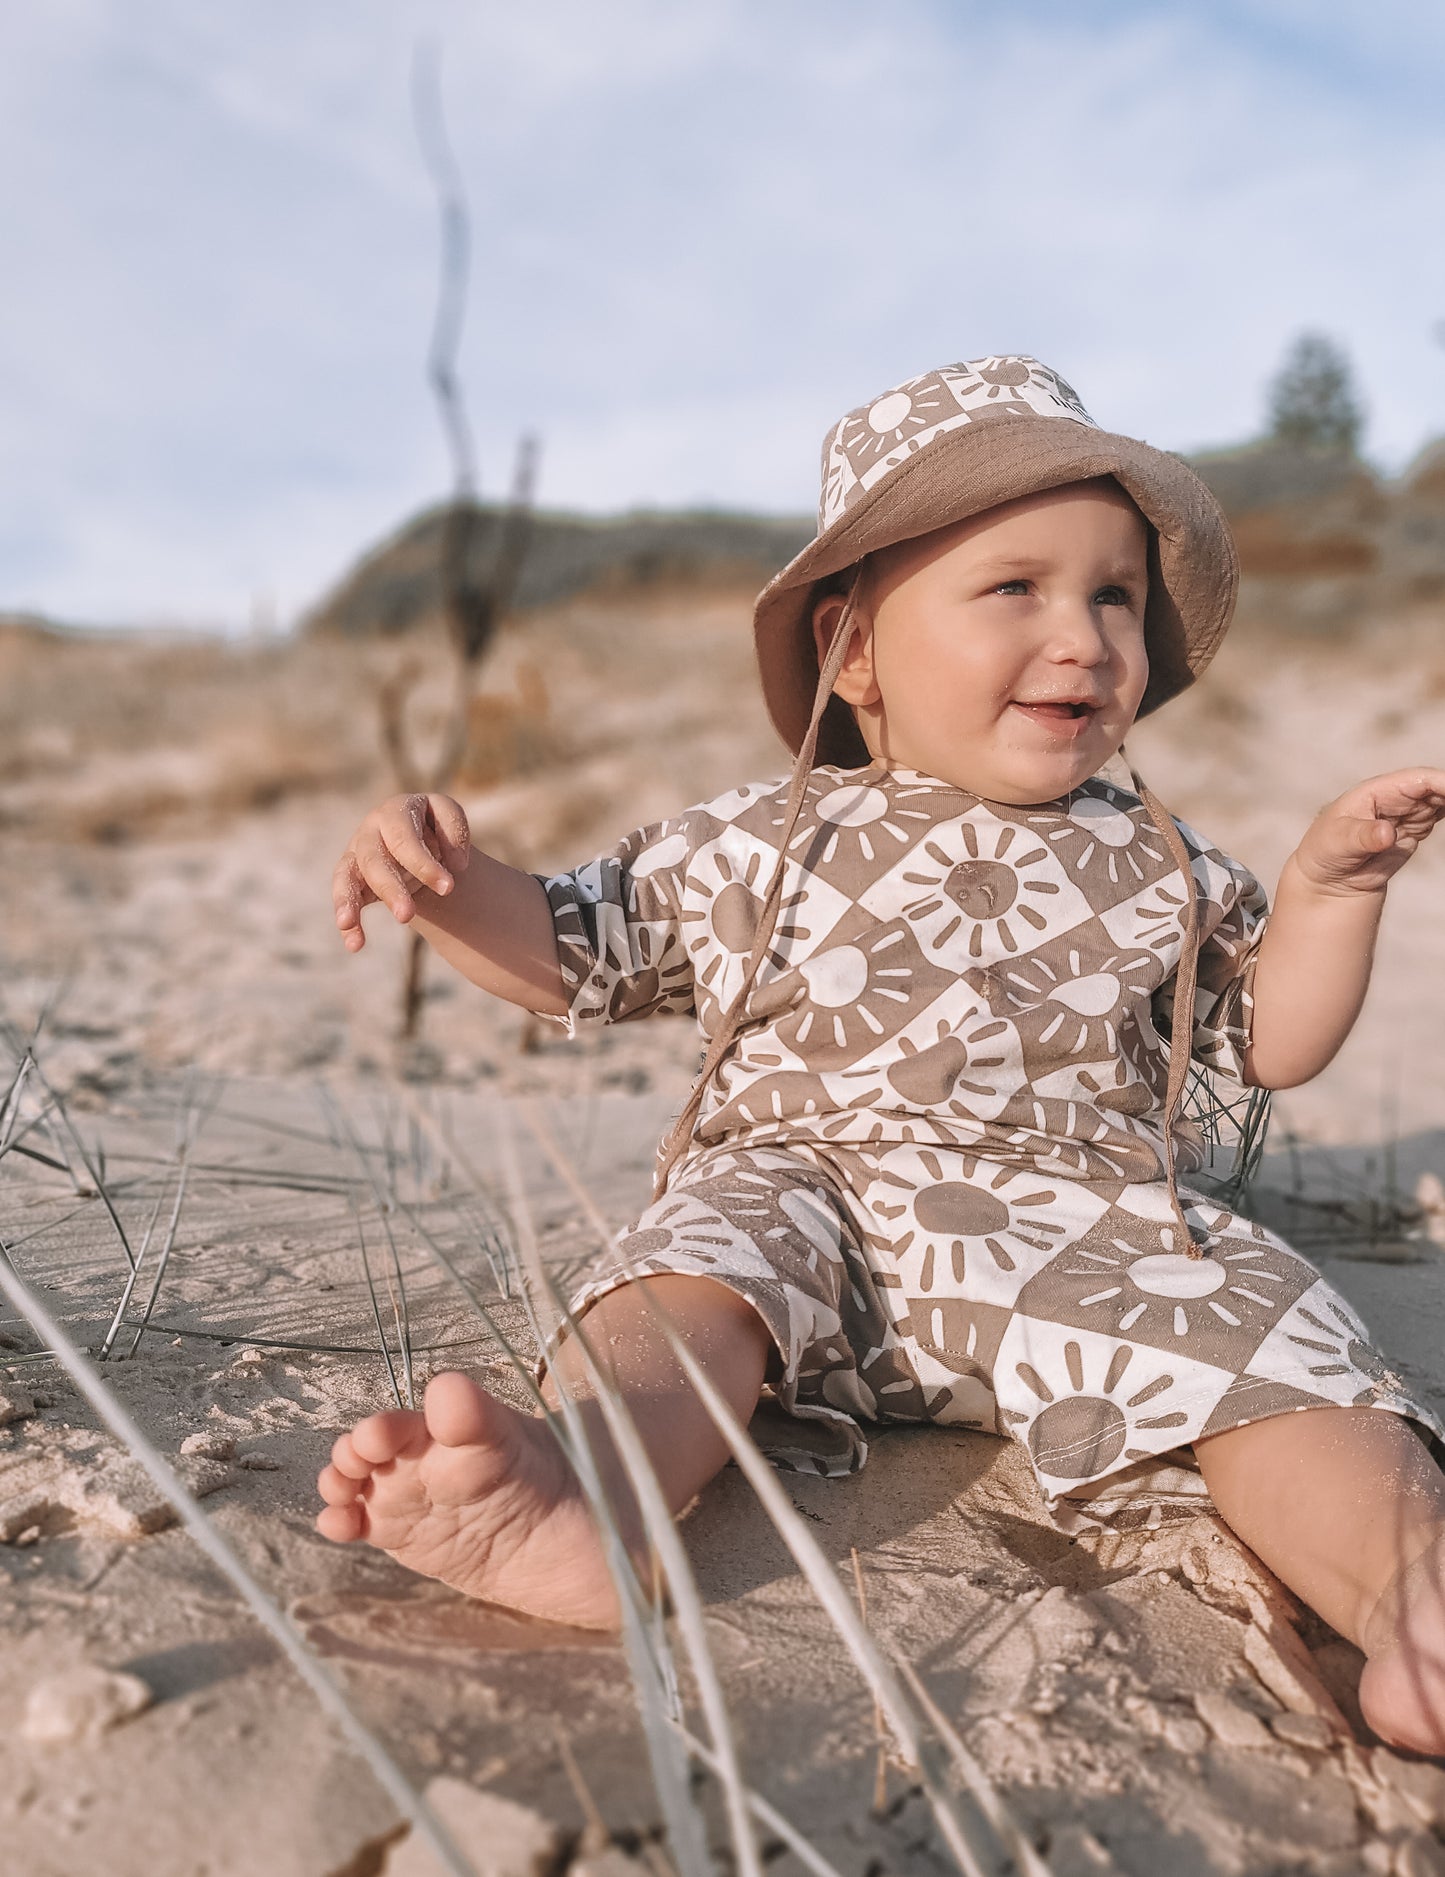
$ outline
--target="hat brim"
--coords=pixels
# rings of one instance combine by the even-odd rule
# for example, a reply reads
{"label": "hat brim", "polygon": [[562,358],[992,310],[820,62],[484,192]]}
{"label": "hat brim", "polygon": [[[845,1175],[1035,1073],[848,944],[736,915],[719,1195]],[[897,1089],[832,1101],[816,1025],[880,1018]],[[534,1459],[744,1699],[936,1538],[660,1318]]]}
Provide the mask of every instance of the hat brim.
{"label": "hat brim", "polygon": [[[759,669],[770,718],[795,755],[807,733],[818,683],[818,664],[812,629],[812,594],[817,583],[880,549],[963,520],[1020,497],[1096,477],[1111,476],[1126,490],[1157,534],[1157,568],[1152,565],[1145,634],[1151,674],[1138,715],[1145,715],[1190,685],[1211,659],[1229,623],[1238,590],[1238,559],[1227,521],[1211,490],[1182,460],[1149,445],[1061,418],[989,412],[933,440],[869,489],[767,584],[755,604],[754,629]],[[835,712],[820,731],[817,762],[859,760]]]}

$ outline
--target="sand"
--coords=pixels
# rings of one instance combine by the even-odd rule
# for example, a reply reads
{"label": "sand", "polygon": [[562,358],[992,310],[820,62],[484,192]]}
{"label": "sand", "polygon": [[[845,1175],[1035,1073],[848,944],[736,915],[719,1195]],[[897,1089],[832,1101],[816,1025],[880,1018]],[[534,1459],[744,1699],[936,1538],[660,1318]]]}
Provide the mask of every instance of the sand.
{"label": "sand", "polygon": [[[510,1195],[510,1140],[546,1266],[563,1283],[646,1198],[653,1142],[685,1093],[697,1046],[685,1021],[621,1026],[590,1046],[571,1045],[434,973],[422,1042],[400,1053],[392,1039],[401,947],[387,931],[351,961],[329,931],[325,881],[341,840],[384,782],[362,755],[344,788],[319,765],[267,805],[133,813],[126,838],[98,843],[48,808],[43,774],[7,775],[4,1018],[22,1028],[59,986],[38,1050],[137,1245],[154,1210],[153,1263],[172,1215],[181,1138],[191,1167],[164,1279],[136,1353],[128,1353],[151,1290],[148,1263],[101,1371],[419,1789],[445,1779],[531,1809],[553,1868],[627,1852],[634,1871],[662,1869],[661,1818],[621,1644],[492,1612],[313,1532],[313,1480],[338,1429],[393,1397],[359,1247],[367,1248],[396,1385],[406,1387],[391,1294],[404,1281],[414,1376],[465,1361],[519,1402],[516,1374],[422,1232],[491,1303],[497,1328],[531,1347],[516,1283],[482,1248]],[[856,1480],[781,1479],[851,1596],[856,1550],[871,1633],[907,1662],[1057,1874],[1445,1870],[1445,1776],[1380,1749],[1357,1714],[1358,1653],[1289,1601],[1197,1502],[1154,1529],[1057,1531],[1016,1448],[985,1436],[929,1428],[885,1432]],[[52,1361],[20,1361],[34,1338],[0,1313],[0,1870],[32,1873],[399,1873],[422,1868],[420,1847],[304,1686]],[[1445,1081],[1436,990],[1445,960],[1445,846],[1427,849],[1392,890],[1374,989],[1357,1033],[1319,1081],[1280,1100],[1259,1202],[1358,1304],[1414,1387],[1445,1408],[1445,1262],[1412,1198],[1422,1173],[1445,1174]],[[546,659],[556,731],[547,761],[471,798],[479,839],[536,868],[574,863],[636,824],[781,763],[749,687],[744,608],[724,598],[559,611],[498,650],[496,689],[522,651]],[[845,1876],[954,1869],[913,1771],[880,1736],[871,1696],[741,1474],[729,1467],[682,1524],[747,1779]],[[1311,811],[1352,780],[1439,751],[1445,703],[1422,642],[1401,627],[1362,644],[1234,647],[1199,693],[1138,730],[1130,752],[1166,801],[1272,880]],[[114,1227],[59,1171],[12,1154],[0,1163],[0,1235],[75,1339],[100,1349],[128,1275]],[[104,750],[73,756],[67,787],[128,800]],[[584,1208],[529,1132],[521,1097],[558,1140],[589,1201]],[[714,1782],[698,1789],[716,1847],[728,1839]],[[189,749],[170,731],[205,795],[207,748]],[[680,1699],[699,1732],[698,1692],[684,1667]]]}

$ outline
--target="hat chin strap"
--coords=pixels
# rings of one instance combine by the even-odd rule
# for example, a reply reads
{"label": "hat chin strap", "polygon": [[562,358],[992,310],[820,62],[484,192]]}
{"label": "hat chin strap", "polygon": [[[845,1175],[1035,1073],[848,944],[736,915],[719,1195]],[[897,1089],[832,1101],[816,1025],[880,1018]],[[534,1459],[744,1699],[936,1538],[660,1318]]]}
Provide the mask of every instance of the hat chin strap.
{"label": "hat chin strap", "polygon": [[[653,1199],[662,1197],[672,1172],[690,1142],[706,1092],[743,1025],[744,1012],[775,929],[782,898],[789,845],[801,811],[816,750],[820,724],[851,641],[862,570],[861,565],[848,590],[845,604],[822,666],[809,724],[795,759],[777,861],[763,903],[741,983],[712,1038],[688,1101],[660,1147]],[[1165,1173],[1171,1206],[1180,1227],[1184,1254],[1195,1259],[1203,1256],[1179,1199],[1174,1152],[1174,1125],[1188,1074],[1197,982],[1199,916],[1197,890],[1189,852],[1174,821],[1130,763],[1130,777],[1135,790],[1180,871],[1184,889],[1184,936],[1177,968],[1163,1124]]]}
{"label": "hat chin strap", "polygon": [[1174,1125],[1189,1071],[1197,985],[1199,912],[1197,889],[1189,851],[1172,817],[1129,763],[1131,783],[1173,858],[1184,883],[1184,933],[1176,974],[1169,1049],[1169,1064],[1163,1118],[1165,1172],[1171,1205],[1183,1235],[1182,1251],[1189,1257],[1201,1258],[1204,1254],[1187,1219],[1178,1194],[1174,1146]]}
{"label": "hat chin strap", "polygon": [[846,601],[822,665],[809,724],[795,759],[777,862],[765,896],[741,984],[712,1038],[690,1097],[660,1149],[653,1196],[656,1201],[666,1189],[668,1178],[691,1139],[693,1127],[707,1090],[722,1061],[735,1042],[765,954],[773,936],[782,899],[789,844],[799,818],[815,756],[820,725],[853,635],[855,609],[863,571],[861,564],[847,591]]}

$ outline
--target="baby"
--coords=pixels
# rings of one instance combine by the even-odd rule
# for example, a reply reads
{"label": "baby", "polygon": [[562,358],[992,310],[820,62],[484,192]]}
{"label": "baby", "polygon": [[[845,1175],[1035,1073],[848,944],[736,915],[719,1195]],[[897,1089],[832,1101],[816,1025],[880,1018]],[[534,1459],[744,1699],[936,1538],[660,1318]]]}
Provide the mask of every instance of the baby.
{"label": "baby", "polygon": [[[1284,1581],[1366,1654],[1360,1701],[1384,1739],[1445,1754],[1445,1483],[1428,1446],[1445,1431],[1377,1354],[1350,1306],[1282,1240],[1179,1182],[1202,1162],[1198,1135],[1177,1112],[1190,1059],[1265,1089],[1302,1084],[1330,1062],[1360,1012],[1387,885],[1445,811],[1445,770],[1418,768],[1362,782],[1319,813],[1283,870],[1273,911],[1247,871],[1167,813],[1147,789],[1103,776],[1134,721],[1193,682],[1226,630],[1238,581],[1233,545],[1213,495],[1178,458],[1097,428],[1068,384],[1035,360],[1001,357],[941,368],[849,412],[825,442],[820,533],[758,599],[757,648],[767,706],[797,760],[785,783],[747,786],[637,834],[575,873],[541,879],[471,849],[464,810],[446,796],[399,796],[367,815],[334,875],[337,926],[358,951],[365,905],[380,901],[478,986],[575,1030],[657,1012],[694,1013],[708,1044],[700,1080],[661,1154],[656,1195],[571,1303],[597,1359],[627,1404],[672,1510],[682,1510],[728,1458],[724,1442],[675,1358],[664,1317],[744,1422],[767,1388],[782,1411],[774,1458],[829,1474],[860,1466],[869,1422],[932,1420],[1020,1440],[1051,1505],[1186,1446],[1226,1522]],[[423,1412],[376,1413],[339,1439],[320,1478],[322,1534],[372,1544],[474,1596],[568,1623],[610,1626],[619,1609],[584,1495],[549,1427],[452,1372],[430,1382]],[[640,1566],[645,1547],[634,1498],[597,1406],[577,1338],[562,1338],[549,1361],[579,1405],[607,1490]]]}

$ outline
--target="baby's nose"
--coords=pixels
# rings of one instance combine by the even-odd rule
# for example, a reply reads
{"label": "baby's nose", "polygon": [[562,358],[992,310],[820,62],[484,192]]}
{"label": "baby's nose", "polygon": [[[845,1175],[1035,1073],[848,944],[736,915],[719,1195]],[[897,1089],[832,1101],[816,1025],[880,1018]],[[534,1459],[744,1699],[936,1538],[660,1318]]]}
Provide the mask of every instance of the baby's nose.
{"label": "baby's nose", "polygon": [[1051,609],[1054,643],[1078,664],[1106,663],[1110,650],[1109,639],[1094,607],[1086,601],[1060,602],[1057,612]]}

